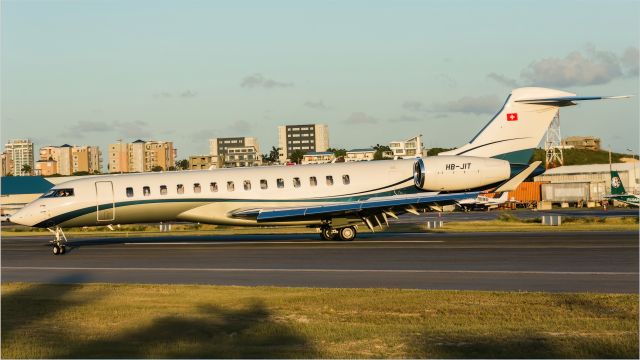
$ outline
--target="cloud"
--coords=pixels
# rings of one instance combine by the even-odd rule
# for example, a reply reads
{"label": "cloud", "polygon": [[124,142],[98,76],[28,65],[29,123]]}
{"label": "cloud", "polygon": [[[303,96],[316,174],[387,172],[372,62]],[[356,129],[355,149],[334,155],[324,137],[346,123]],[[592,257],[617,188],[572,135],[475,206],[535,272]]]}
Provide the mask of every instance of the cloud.
{"label": "cloud", "polygon": [[402,106],[403,109],[414,112],[424,112],[428,111],[428,110],[422,102],[414,100],[408,100],[403,103]]}
{"label": "cloud", "polygon": [[129,138],[148,138],[152,135],[149,130],[149,125],[144,121],[138,120],[131,121],[123,122],[117,121],[113,122],[113,129],[118,135]]}
{"label": "cloud", "polygon": [[424,120],[420,118],[415,116],[409,115],[401,115],[401,116],[394,118],[393,118],[388,121],[396,123],[399,122],[418,122]]}
{"label": "cloud", "polygon": [[626,70],[627,76],[639,76],[639,49],[636,47],[628,47],[624,53],[621,58],[621,63]]}
{"label": "cloud", "polygon": [[501,84],[514,88],[519,87],[519,86],[518,82],[514,79],[509,78],[501,74],[500,74],[493,72],[487,75],[487,77]]}
{"label": "cloud", "polygon": [[329,108],[324,104],[322,100],[320,100],[316,102],[312,101],[306,101],[304,104],[304,106],[312,109],[319,110],[328,110]]}
{"label": "cloud", "polygon": [[451,101],[444,103],[434,104],[434,110],[439,111],[448,112],[471,113],[478,115],[479,114],[494,113],[501,103],[496,95],[486,95],[477,97],[467,96],[463,97],[457,100]]}
{"label": "cloud", "polygon": [[629,47],[620,56],[613,52],[599,50],[588,44],[585,49],[573,51],[563,57],[550,57],[534,61],[520,71],[520,81],[494,72],[488,74],[487,77],[499,83],[512,87],[516,87],[523,83],[531,84],[537,86],[567,87],[605,84],[618,78],[638,76],[638,47]]}
{"label": "cloud", "polygon": [[558,86],[562,87],[571,86],[597,85],[607,83],[616,78],[623,76],[618,57],[614,53],[603,51],[598,51],[594,49],[589,49],[585,55],[578,51],[574,51],[563,58],[547,58],[533,62],[521,72],[521,77],[526,80],[536,85],[549,86]]}
{"label": "cloud", "polygon": [[235,134],[234,136],[240,135],[242,136],[246,136],[246,132],[247,134],[251,129],[251,125],[249,122],[242,120],[237,120],[228,126],[228,128],[229,132]]}
{"label": "cloud", "polygon": [[81,120],[76,123],[60,134],[62,137],[81,138],[90,133],[97,133],[112,132],[121,137],[128,138],[144,138],[150,136],[149,125],[145,122],[140,120],[132,121],[99,121]]}
{"label": "cloud", "polygon": [[153,94],[153,97],[157,99],[161,99],[180,98],[184,99],[193,98],[197,97],[198,93],[191,90],[186,90],[179,92],[173,93],[165,91]]}
{"label": "cloud", "polygon": [[346,124],[353,125],[374,124],[378,123],[378,120],[375,118],[362,112],[354,112],[344,121]]}
{"label": "cloud", "polygon": [[450,76],[443,73],[441,73],[436,76],[436,80],[443,86],[450,88],[455,88],[458,84],[456,80]]}
{"label": "cloud", "polygon": [[292,87],[294,84],[290,82],[283,82],[267,78],[266,78],[261,74],[258,73],[251,75],[244,78],[239,86],[246,88],[258,88],[258,87],[270,89],[273,88],[281,88]]}
{"label": "cloud", "polygon": [[179,94],[179,97],[184,98],[193,98],[197,96],[197,93],[190,90],[187,90]]}

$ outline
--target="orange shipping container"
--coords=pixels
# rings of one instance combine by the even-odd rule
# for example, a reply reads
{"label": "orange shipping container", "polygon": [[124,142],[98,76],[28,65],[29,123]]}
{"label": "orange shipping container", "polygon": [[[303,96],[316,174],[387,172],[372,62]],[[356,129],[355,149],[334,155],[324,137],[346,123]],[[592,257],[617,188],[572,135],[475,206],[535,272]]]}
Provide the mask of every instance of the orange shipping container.
{"label": "orange shipping container", "polygon": [[509,193],[509,198],[520,202],[534,202],[541,201],[541,185],[549,182],[523,182],[513,191]]}

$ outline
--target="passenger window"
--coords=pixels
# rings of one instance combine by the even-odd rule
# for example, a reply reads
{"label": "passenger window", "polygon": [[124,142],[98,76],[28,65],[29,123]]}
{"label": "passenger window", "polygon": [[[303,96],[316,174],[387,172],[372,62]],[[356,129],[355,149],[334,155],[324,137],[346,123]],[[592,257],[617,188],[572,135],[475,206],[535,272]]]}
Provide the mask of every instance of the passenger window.
{"label": "passenger window", "polygon": [[178,184],[177,187],[177,194],[184,194],[184,186],[182,184]]}
{"label": "passenger window", "polygon": [[348,185],[350,184],[350,180],[349,175],[344,175],[343,174],[342,179],[344,185]]}
{"label": "passenger window", "polygon": [[301,183],[300,178],[296,177],[294,177],[293,180],[293,185],[296,189],[297,188],[301,186]]}
{"label": "passenger window", "polygon": [[199,183],[195,183],[193,189],[194,193],[201,193],[201,187]]}
{"label": "passenger window", "polygon": [[315,176],[311,176],[309,180],[310,180],[310,186],[317,186],[317,178]]}
{"label": "passenger window", "polygon": [[165,185],[161,185],[160,188],[160,194],[163,195],[167,195],[167,186]]}
{"label": "passenger window", "polygon": [[210,191],[213,192],[217,192],[218,190],[218,186],[216,182],[211,182],[210,185]]}
{"label": "passenger window", "polygon": [[268,184],[266,179],[262,179],[261,181],[260,179],[260,186],[262,190],[263,188],[263,190],[268,188]]}
{"label": "passenger window", "polygon": [[333,177],[331,176],[326,176],[326,183],[328,186],[332,186],[333,184]]}
{"label": "passenger window", "polygon": [[251,190],[251,184],[250,180],[244,180],[243,182],[243,186],[244,190]]}
{"label": "passenger window", "polygon": [[230,191],[234,191],[235,189],[234,182],[232,181],[228,181],[227,184],[227,190]]}
{"label": "passenger window", "polygon": [[278,178],[277,181],[277,188],[284,188],[284,180],[282,178]]}
{"label": "passenger window", "polygon": [[132,187],[127,187],[126,190],[126,196],[128,197],[132,197],[134,196],[134,192]]}
{"label": "passenger window", "polygon": [[149,196],[150,194],[150,187],[148,186],[144,186],[143,189],[143,195],[145,196]]}

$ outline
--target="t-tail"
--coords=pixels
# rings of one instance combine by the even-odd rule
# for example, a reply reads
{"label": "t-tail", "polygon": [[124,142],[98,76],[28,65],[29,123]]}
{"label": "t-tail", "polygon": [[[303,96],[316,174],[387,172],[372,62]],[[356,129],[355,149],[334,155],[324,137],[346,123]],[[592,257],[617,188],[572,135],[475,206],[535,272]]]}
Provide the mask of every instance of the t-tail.
{"label": "t-tail", "polygon": [[440,153],[439,155],[458,155],[496,158],[506,160],[511,163],[526,164],[532,157],[534,149],[539,145],[560,107],[576,105],[576,101],[621,98],[629,96],[604,97],[600,96],[577,96],[573,93],[553,89],[534,87],[526,87],[513,90],[499,111],[470,142],[454,150]]}
{"label": "t-tail", "polygon": [[626,194],[626,192],[622,182],[619,175],[617,171],[612,171],[610,172],[611,180],[611,195],[622,195]]}

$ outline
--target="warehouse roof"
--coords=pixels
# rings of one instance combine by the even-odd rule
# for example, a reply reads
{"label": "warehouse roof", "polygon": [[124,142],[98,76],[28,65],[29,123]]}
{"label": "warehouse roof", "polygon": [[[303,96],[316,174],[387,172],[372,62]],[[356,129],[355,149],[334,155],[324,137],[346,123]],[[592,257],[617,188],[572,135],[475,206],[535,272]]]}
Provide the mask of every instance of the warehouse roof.
{"label": "warehouse roof", "polygon": [[1,177],[0,192],[3,195],[32,194],[38,194],[45,193],[54,186],[53,184],[42,177],[38,176],[10,176],[6,177]]}
{"label": "warehouse roof", "polygon": [[[592,173],[601,173],[603,172],[608,173],[610,169],[609,164],[591,164],[589,165],[575,165],[563,166],[547,170],[543,175],[554,175],[569,174]],[[634,169],[634,163],[611,163],[611,168],[616,171],[626,171]],[[636,166],[639,172],[640,170],[640,163],[636,163],[635,167]]]}

